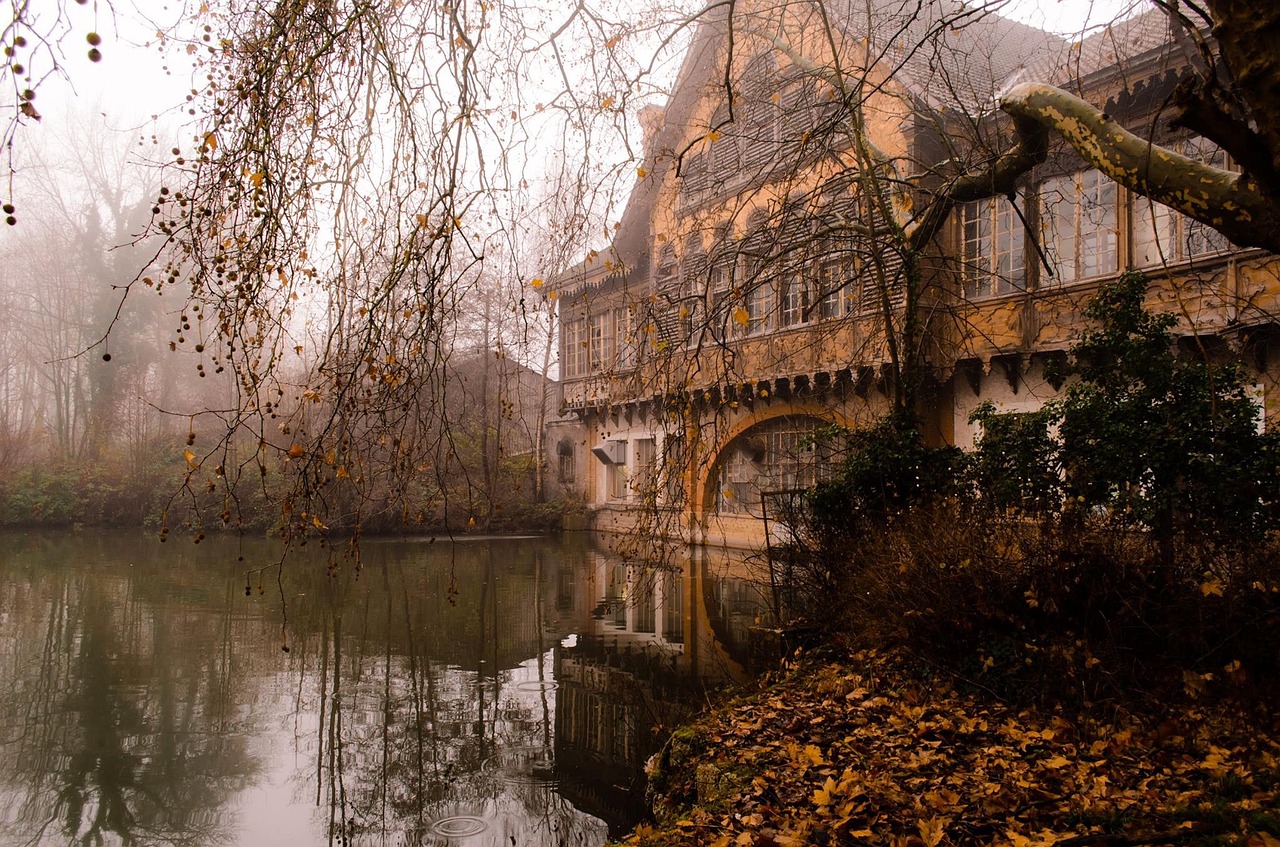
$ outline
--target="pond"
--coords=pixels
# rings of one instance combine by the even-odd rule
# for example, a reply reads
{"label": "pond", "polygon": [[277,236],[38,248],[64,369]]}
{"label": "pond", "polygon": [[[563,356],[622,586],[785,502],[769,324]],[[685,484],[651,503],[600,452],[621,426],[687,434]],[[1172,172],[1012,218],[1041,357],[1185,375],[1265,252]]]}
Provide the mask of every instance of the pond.
{"label": "pond", "polygon": [[636,822],[643,799],[642,765],[670,726],[687,716],[703,685],[742,675],[747,630],[765,605],[746,567],[684,554],[660,569],[632,565],[581,537],[363,541],[359,561],[307,548],[278,568],[279,549],[268,541],[157,541],[135,535],[64,534],[0,535],[0,844],[224,844],[599,845]]}

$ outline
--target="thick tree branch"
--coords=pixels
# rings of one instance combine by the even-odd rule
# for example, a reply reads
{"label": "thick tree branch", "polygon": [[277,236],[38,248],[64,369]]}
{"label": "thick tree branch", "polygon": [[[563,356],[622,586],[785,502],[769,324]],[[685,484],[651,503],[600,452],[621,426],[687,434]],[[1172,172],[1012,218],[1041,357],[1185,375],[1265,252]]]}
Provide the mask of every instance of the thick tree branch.
{"label": "thick tree branch", "polygon": [[1206,4],[1214,21],[1212,32],[1222,58],[1229,70],[1232,92],[1246,107],[1256,132],[1264,139],[1266,152],[1271,158],[1273,173],[1280,173],[1280,60],[1280,4],[1253,0],[1207,0]]}
{"label": "thick tree branch", "polygon": [[1273,193],[1280,184],[1265,139],[1251,129],[1243,119],[1226,104],[1221,101],[1203,80],[1192,77],[1181,82],[1175,99],[1179,110],[1172,123],[1190,130],[1216,142],[1248,172],[1255,177],[1267,193]]}
{"label": "thick tree branch", "polygon": [[957,204],[999,195],[1008,195],[1014,192],[1018,178],[1045,160],[1048,149],[1048,129],[1033,119],[1015,118],[1018,139],[1013,148],[1002,154],[988,166],[968,171],[952,179],[940,190],[934,193],[933,198],[917,217],[903,228],[911,250],[920,250],[934,237]]}
{"label": "thick tree branch", "polygon": [[1026,83],[1014,87],[1001,100],[1001,108],[1020,122],[1020,129],[1028,119],[1058,133],[1090,164],[1133,191],[1172,208],[1219,231],[1240,247],[1261,247],[1280,253],[1280,198],[1267,194],[1249,174],[1236,174],[1194,160],[1153,144],[1125,129],[1094,106],[1062,90],[1044,84]]}

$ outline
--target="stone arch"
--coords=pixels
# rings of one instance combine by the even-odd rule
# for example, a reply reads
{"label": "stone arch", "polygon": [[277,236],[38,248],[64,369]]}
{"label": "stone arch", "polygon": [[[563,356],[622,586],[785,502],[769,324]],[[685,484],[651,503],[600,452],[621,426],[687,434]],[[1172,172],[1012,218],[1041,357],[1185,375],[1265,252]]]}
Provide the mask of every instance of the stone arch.
{"label": "stone arch", "polygon": [[559,483],[563,485],[577,482],[578,470],[578,459],[574,441],[565,436],[558,441],[556,449],[557,467],[557,478]]}
{"label": "stone arch", "polygon": [[703,457],[694,469],[694,489],[692,493],[691,511],[697,520],[703,519],[710,511],[715,502],[715,492],[711,491],[712,477],[728,449],[740,438],[753,430],[787,418],[810,419],[823,424],[834,424],[849,429],[855,428],[857,422],[848,412],[815,402],[791,401],[780,403],[776,402],[755,410],[736,421],[719,433],[714,440],[704,445]]}

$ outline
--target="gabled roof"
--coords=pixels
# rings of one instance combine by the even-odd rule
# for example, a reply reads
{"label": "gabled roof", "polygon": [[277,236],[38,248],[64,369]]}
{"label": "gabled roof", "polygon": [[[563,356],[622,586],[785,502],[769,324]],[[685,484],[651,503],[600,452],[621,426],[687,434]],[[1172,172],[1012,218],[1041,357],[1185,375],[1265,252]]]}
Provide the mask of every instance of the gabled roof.
{"label": "gabled roof", "polygon": [[1052,79],[1059,84],[1088,77],[1101,72],[1123,74],[1127,67],[1140,60],[1154,55],[1172,57],[1177,51],[1168,13],[1162,9],[1154,8],[1144,13],[1112,24],[1070,46],[1068,61],[1059,65]]}
{"label": "gabled roof", "polygon": [[[1071,44],[1058,36],[1000,16],[983,7],[969,8],[957,0],[826,0],[831,22],[855,41],[865,40],[876,59],[876,69],[909,92],[922,106],[978,116],[994,109],[999,92],[1021,79],[1047,57],[1053,57],[1051,67],[1060,67]],[[650,260],[652,208],[669,173],[677,166],[683,138],[700,99],[724,76],[722,48],[729,21],[729,5],[713,3],[702,14],[674,85],[662,125],[650,143],[647,158],[648,176],[637,183],[623,212],[617,236],[609,251],[611,271],[604,275],[588,261],[564,275],[587,285],[617,278],[621,268],[642,278]],[[743,26],[749,12],[739,4],[735,26]]]}
{"label": "gabled roof", "polygon": [[972,8],[952,0],[842,0],[834,7],[841,11],[840,27],[855,37],[868,37],[872,49],[878,57],[878,69],[892,77],[929,107],[979,115],[993,109],[996,96],[1016,77],[1043,56],[1057,53],[1067,44],[1062,38],[1034,27],[1005,18],[982,6]]}

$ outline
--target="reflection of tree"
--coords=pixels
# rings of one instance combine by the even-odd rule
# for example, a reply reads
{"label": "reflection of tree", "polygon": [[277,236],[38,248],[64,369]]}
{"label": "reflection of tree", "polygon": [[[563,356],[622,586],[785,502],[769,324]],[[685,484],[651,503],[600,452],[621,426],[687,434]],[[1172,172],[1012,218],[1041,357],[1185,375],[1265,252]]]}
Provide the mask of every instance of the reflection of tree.
{"label": "reflection of tree", "polygon": [[[554,632],[554,623],[543,619],[543,592],[554,598],[555,581],[544,578],[539,554],[512,559],[487,547],[467,563],[475,567],[454,606],[434,604],[420,586],[438,560],[400,561],[392,559],[366,569],[357,589],[354,578],[331,580],[324,603],[317,604],[306,626],[320,643],[293,649],[312,659],[303,669],[305,686],[317,685],[321,708],[316,796],[326,819],[330,840],[434,844],[455,844],[431,829],[440,819],[467,815],[484,820],[495,843],[547,844],[600,842],[605,825],[575,809],[557,789],[551,739],[553,701],[544,687],[552,678],[545,630]],[[441,661],[441,656],[462,657],[465,667]],[[442,637],[464,641],[440,649]]]}
{"label": "reflection of tree", "polygon": [[[617,803],[584,800],[608,789],[583,783],[558,738],[560,697],[553,669],[563,638],[590,617],[582,555],[540,544],[366,545],[364,570],[300,568],[284,574],[280,591],[288,600],[288,655],[280,651],[279,601],[270,594],[243,598],[243,572],[216,574],[215,539],[192,554],[164,546],[148,564],[135,542],[117,547],[87,539],[47,541],[15,541],[0,557],[0,819],[8,825],[0,844],[51,843],[199,844],[234,835],[231,808],[251,819],[257,809],[234,792],[268,787],[243,738],[253,738],[265,761],[287,767],[290,751],[304,763],[293,778],[333,842],[443,844],[599,844],[606,825],[581,809],[618,812]],[[443,818],[470,815],[489,827],[477,840],[449,842],[432,828]],[[294,731],[270,729],[292,710]],[[237,547],[219,551],[233,570]],[[458,590],[450,604],[448,588],[456,570]],[[270,552],[246,548],[250,562]]]}
{"label": "reflection of tree", "polygon": [[[10,740],[3,771],[6,781],[24,788],[15,794],[10,835],[31,845],[60,835],[73,844],[206,844],[220,841],[227,828],[222,806],[252,778],[257,765],[248,759],[243,740],[206,723],[224,712],[228,667],[202,647],[217,642],[219,633],[209,616],[174,615],[140,601],[130,581],[89,577],[73,583],[54,577],[34,580],[20,609],[41,609],[45,615],[26,613],[15,646],[14,680],[0,695],[0,712],[22,716],[20,736]],[[224,625],[221,633],[225,645],[231,629]]]}

